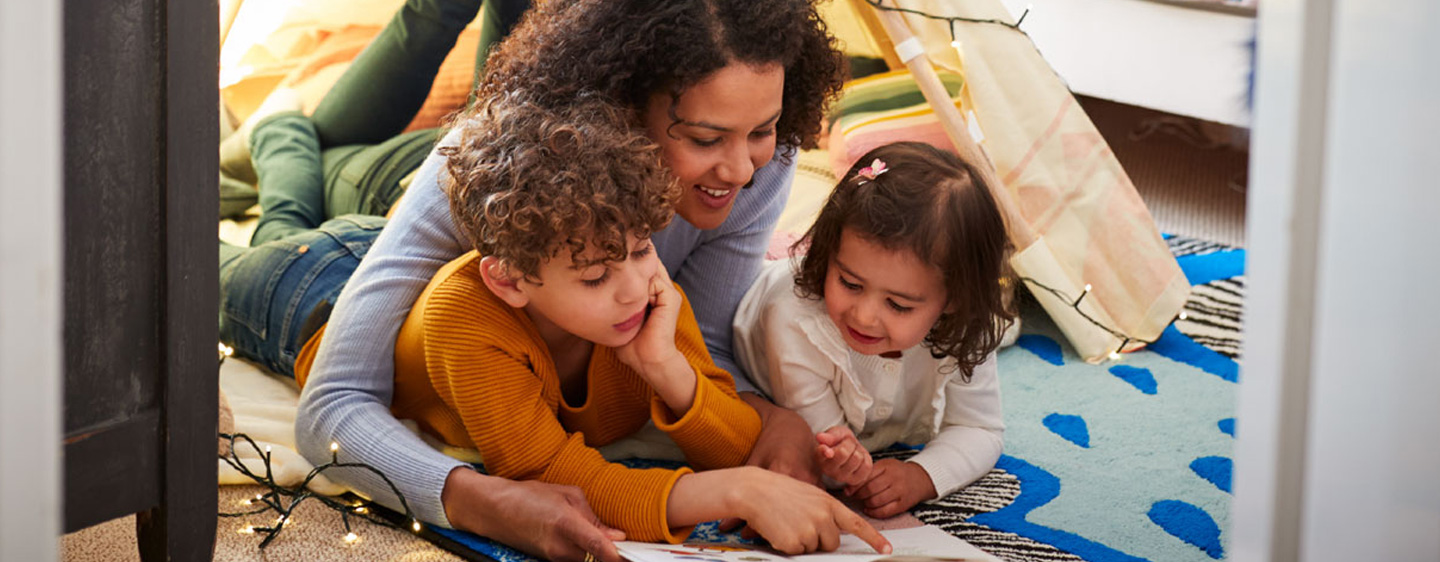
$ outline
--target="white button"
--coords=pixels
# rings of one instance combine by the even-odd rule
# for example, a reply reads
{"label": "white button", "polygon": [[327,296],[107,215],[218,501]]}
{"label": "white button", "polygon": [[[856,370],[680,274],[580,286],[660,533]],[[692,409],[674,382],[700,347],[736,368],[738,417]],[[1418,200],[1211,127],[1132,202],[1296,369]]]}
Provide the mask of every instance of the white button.
{"label": "white button", "polygon": [[892,373],[896,372],[898,368],[898,365],[894,363],[887,363],[885,366],[885,370]]}
{"label": "white button", "polygon": [[888,417],[891,412],[890,408],[886,407],[877,408],[876,413],[879,417],[884,418]]}

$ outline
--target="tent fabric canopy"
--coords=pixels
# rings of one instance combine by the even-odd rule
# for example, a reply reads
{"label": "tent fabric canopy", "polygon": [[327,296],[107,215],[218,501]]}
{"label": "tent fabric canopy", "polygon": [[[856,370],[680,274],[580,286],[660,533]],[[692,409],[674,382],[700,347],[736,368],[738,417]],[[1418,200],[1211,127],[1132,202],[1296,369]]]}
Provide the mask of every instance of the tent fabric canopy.
{"label": "tent fabric canopy", "polygon": [[[1142,200],[1111,150],[1065,86],[1037,52],[999,0],[968,0],[962,4],[932,0],[881,0],[879,9],[866,0],[852,0],[830,7],[826,21],[859,22],[834,26],[847,44],[860,46],[863,52],[885,55],[891,65],[907,62],[923,92],[932,80],[928,124],[915,123],[914,112],[908,113],[915,140],[934,142],[936,129],[943,129],[955,150],[978,165],[992,167],[997,200],[1005,209],[1016,251],[1011,267],[1055,320],[1082,358],[1095,363],[1119,351],[1130,351],[1158,338],[1180,311],[1189,294],[1189,284],[1163,240]],[[939,83],[930,65],[963,77],[964,88],[956,98]],[[832,137],[831,151],[841,150],[836,166],[848,166],[860,152],[839,148]],[[898,7],[940,17],[959,17],[1000,22],[947,21],[893,10]],[[863,138],[865,125],[846,127],[845,141]]]}

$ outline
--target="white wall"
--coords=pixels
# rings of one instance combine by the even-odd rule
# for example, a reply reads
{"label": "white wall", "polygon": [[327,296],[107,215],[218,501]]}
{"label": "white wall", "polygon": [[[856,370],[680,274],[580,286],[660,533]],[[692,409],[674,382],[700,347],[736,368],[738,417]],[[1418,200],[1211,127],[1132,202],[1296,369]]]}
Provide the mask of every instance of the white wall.
{"label": "white wall", "polygon": [[1244,16],[1191,9],[1140,0],[1001,0],[1016,18],[1028,7],[1033,8],[1022,24],[1044,57],[1076,93],[1242,127],[1248,126],[1247,89],[1250,54],[1248,44],[1254,35],[1254,19]]}
{"label": "white wall", "polygon": [[59,0],[17,1],[0,1],[0,265],[0,385],[0,562],[46,562],[55,560],[61,526],[61,340],[62,336],[61,171],[61,8]]}
{"label": "white wall", "polygon": [[1435,225],[1440,215],[1440,183],[1433,164],[1440,162],[1439,40],[1440,5],[1432,0],[1263,0],[1248,218],[1250,253],[1245,358],[1241,379],[1231,553],[1232,561],[1440,560],[1440,323],[1440,262]]}

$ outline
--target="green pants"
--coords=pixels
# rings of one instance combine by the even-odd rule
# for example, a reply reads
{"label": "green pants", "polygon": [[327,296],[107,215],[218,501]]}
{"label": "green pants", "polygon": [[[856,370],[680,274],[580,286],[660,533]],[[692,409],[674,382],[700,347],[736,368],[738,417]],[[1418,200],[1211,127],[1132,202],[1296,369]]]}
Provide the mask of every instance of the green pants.
{"label": "green pants", "polygon": [[[287,230],[298,224],[313,228],[326,219],[348,214],[384,215],[401,194],[399,180],[419,167],[437,139],[436,129],[400,134],[423,105],[440,66],[462,32],[481,9],[481,0],[408,0],[387,25],[356,59],[321,101],[305,127],[294,120],[305,118],[292,114],[282,120],[268,119],[262,124],[271,128],[264,148],[257,150],[258,125],[251,138],[251,160],[260,184],[262,215],[284,215],[312,205],[298,203],[307,183],[319,182],[322,200],[313,207],[324,211],[307,221],[282,220],[271,225],[262,219],[262,227]],[[528,0],[485,0],[476,73],[477,80],[483,70],[485,54],[510,31],[530,4]],[[248,183],[221,175],[221,217],[238,216],[257,201],[256,191]],[[266,235],[265,240],[283,237]]]}
{"label": "green pants", "polygon": [[[356,59],[318,105],[312,117],[323,147],[380,143],[401,132],[423,105],[442,62],[454,46],[461,32],[476,16],[482,5],[481,0],[408,0],[385,28]],[[481,35],[477,54],[476,81],[482,73],[485,58],[491,47],[507,35],[530,4],[529,0],[484,0]]]}

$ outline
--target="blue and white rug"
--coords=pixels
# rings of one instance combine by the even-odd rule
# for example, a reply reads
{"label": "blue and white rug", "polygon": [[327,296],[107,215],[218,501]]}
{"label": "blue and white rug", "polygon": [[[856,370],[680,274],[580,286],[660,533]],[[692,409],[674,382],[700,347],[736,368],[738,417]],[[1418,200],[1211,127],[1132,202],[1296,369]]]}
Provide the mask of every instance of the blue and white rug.
{"label": "blue and white rug", "polygon": [[1244,281],[1244,250],[1173,236],[1169,243],[1193,288],[1186,316],[1146,349],[1105,364],[1091,365],[1080,360],[1041,311],[1024,310],[1024,336],[999,356],[1006,425],[1006,452],[990,475],[964,490],[915,510],[916,516],[1009,561],[1051,560],[1193,562],[1224,559],[1230,502],[1235,400]]}
{"label": "blue and white rug", "polygon": [[[1058,560],[1100,562],[1202,562],[1224,559],[1230,504],[1235,401],[1244,281],[1245,250],[1172,236],[1169,243],[1193,288],[1186,319],[1170,327],[1156,344],[1107,364],[1091,365],[1080,360],[1039,307],[1023,309],[1024,331],[1017,345],[1001,351],[999,357],[1006,425],[1005,454],[991,473],[966,489],[913,509],[914,515],[1008,561],[1021,562]],[[506,562],[532,559],[522,554],[468,533],[435,529],[470,556],[478,555]],[[721,539],[711,525],[696,529],[701,538]],[[886,455],[907,456],[911,451],[892,451]]]}

